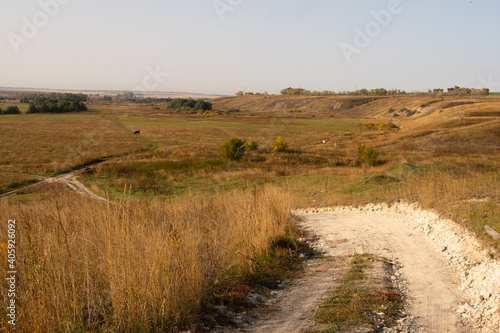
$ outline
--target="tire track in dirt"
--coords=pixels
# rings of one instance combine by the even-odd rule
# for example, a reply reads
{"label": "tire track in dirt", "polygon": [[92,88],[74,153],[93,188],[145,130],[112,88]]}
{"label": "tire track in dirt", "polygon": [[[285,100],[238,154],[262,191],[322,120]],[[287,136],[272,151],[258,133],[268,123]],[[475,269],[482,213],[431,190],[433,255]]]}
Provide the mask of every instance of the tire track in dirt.
{"label": "tire track in dirt", "polygon": [[65,185],[72,190],[88,198],[100,201],[108,202],[108,200],[95,194],[79,181],[78,181],[76,177],[77,173],[85,169],[81,169],[76,171],[54,177],[47,178],[37,183],[22,187],[18,189],[7,192],[0,195],[0,199],[1,198],[13,195],[21,191],[34,188],[43,184],[60,183]]}

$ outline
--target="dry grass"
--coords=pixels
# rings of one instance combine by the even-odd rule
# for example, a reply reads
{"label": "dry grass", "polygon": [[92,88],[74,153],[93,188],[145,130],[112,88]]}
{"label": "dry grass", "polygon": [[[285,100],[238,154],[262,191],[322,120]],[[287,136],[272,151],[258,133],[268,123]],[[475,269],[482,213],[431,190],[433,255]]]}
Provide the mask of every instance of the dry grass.
{"label": "dry grass", "polygon": [[[185,322],[202,307],[204,299],[227,270],[238,271],[250,275],[256,268],[256,259],[265,254],[272,239],[284,234],[290,220],[290,197],[271,185],[245,192],[237,191],[216,196],[198,196],[188,195],[184,198],[149,201],[128,199],[118,203],[106,205],[85,199],[73,193],[53,187],[45,188],[46,192],[36,200],[0,200],[0,220],[16,219],[18,288],[17,293],[17,332],[46,332],[53,331],[76,332],[149,332],[165,330]],[[7,301],[6,284],[1,284],[0,292],[3,304]],[[1,231],[1,243],[6,244],[6,222]],[[3,252],[1,261],[4,266],[7,260]],[[5,313],[0,317],[4,325]]]}
{"label": "dry grass", "polygon": [[467,227],[479,237],[483,242],[491,247],[496,256],[500,256],[500,241],[494,239],[485,232],[484,226],[488,225],[500,233],[500,177],[497,167],[487,167],[477,168],[460,165],[451,166],[447,164],[438,163],[422,164],[417,165],[405,164],[396,164],[379,172],[346,176],[310,176],[306,179],[299,177],[286,182],[288,189],[293,193],[302,193],[295,200],[297,206],[307,206],[361,205],[373,202],[393,202],[397,200],[420,203],[424,208],[433,209]]}
{"label": "dry grass", "polygon": [[138,150],[146,146],[144,142],[137,141],[131,134],[122,131],[116,124],[97,115],[83,114],[48,115],[29,115],[3,116],[0,125],[0,139],[2,143],[0,147],[0,170],[5,171],[11,171],[35,174],[52,174],[70,169],[104,157],[118,155]]}
{"label": "dry grass", "polygon": [[[83,178],[92,190],[103,195],[110,189],[121,201],[116,204],[105,205],[83,199],[75,194],[50,187],[31,197],[0,201],[1,220],[16,218],[19,224],[19,298],[23,305],[19,312],[19,331],[149,331],[166,329],[184,323],[206,303],[205,297],[236,273],[248,276],[257,274],[274,238],[283,234],[288,226],[291,201],[295,207],[356,204],[404,199],[447,214],[475,231],[484,241],[500,250],[500,242],[491,240],[482,227],[487,224],[500,232],[498,153],[498,123],[495,111],[500,100],[490,99],[469,105],[449,106],[451,99],[433,103],[431,99],[385,98],[359,105],[356,99],[343,99],[346,108],[338,111],[345,115],[371,116],[388,123],[388,108],[417,108],[423,105],[422,113],[401,121],[405,129],[401,132],[358,130],[355,125],[359,121],[331,119],[329,115],[337,115],[335,98],[295,98],[284,104],[286,99],[245,98],[243,107],[256,108],[259,117],[251,116],[251,108],[241,114],[216,117],[163,115],[151,110],[151,106],[112,105],[105,111],[107,119],[92,114],[4,116],[0,125],[2,169],[42,174],[62,171],[93,159],[137,150],[153,142],[159,147],[154,151],[134,154],[99,166]],[[221,161],[215,152],[223,141],[236,135],[259,143],[260,148],[237,162]],[[381,153],[379,163],[365,172],[356,166],[356,143],[375,146]],[[292,152],[278,154],[270,152],[277,135],[283,136]],[[295,105],[306,110],[287,119],[280,116]],[[123,193],[124,186],[132,187],[133,198]],[[220,103],[229,106],[239,103],[232,98]],[[141,130],[141,137],[134,137],[128,130]],[[276,188],[285,188],[294,198],[281,192]],[[1,231],[0,242],[4,244],[6,232]],[[272,182],[260,189],[254,185]],[[217,290],[215,299],[225,298]],[[0,293],[5,301],[4,289]]]}
{"label": "dry grass", "polygon": [[0,194],[16,188],[31,184],[35,182],[41,178],[38,177],[33,176],[13,173],[0,173]]}

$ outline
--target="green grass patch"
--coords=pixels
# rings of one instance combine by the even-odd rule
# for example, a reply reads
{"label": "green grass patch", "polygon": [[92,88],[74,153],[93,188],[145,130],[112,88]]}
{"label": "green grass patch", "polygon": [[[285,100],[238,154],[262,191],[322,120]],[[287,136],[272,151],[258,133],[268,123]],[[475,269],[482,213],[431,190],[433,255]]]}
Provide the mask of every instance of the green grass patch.
{"label": "green grass patch", "polygon": [[[345,274],[341,282],[341,286],[335,290],[329,298],[325,300],[316,313],[313,319],[318,323],[329,325],[320,331],[331,333],[338,332],[350,326],[354,326],[358,325],[369,326],[374,329],[379,329],[375,322],[376,313],[384,313],[384,317],[378,318],[377,323],[381,320],[385,326],[389,326],[395,323],[395,317],[402,309],[402,295],[388,286],[381,286],[373,281],[369,281],[365,271],[370,265],[370,256],[367,254],[361,254],[353,257],[350,263],[350,268]],[[308,332],[318,332],[312,330]]]}
{"label": "green grass patch", "polygon": [[143,177],[156,177],[161,176],[162,172],[168,173],[173,172],[179,173],[182,172],[191,174],[196,171],[203,170],[210,172],[218,171],[222,170],[227,164],[225,161],[217,159],[188,159],[179,161],[167,160],[151,162],[142,162],[138,161],[127,163],[110,163],[101,167],[98,174],[99,176],[112,177],[138,178]]}

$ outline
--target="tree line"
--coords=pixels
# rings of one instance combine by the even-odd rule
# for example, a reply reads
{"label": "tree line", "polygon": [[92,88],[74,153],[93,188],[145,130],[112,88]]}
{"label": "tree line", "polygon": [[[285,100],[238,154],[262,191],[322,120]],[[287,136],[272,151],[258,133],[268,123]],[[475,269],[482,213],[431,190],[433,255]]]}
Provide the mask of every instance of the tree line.
{"label": "tree line", "polygon": [[[406,91],[397,89],[389,90],[382,88],[378,88],[369,90],[364,88],[359,90],[334,92],[335,91],[312,91],[301,88],[294,88],[290,87],[280,90],[281,95],[296,96],[334,96],[338,95],[357,96],[384,96],[407,95]],[[473,88],[466,88],[455,86],[454,87],[448,88],[446,93],[443,89],[428,89],[427,94],[431,95],[440,96],[448,95],[449,96],[488,96],[490,92],[488,88],[477,89]],[[423,95],[427,93],[419,93]]]}
{"label": "tree line", "polygon": [[13,105],[9,106],[3,110],[0,107],[0,114],[21,114],[21,112],[17,106]]}
{"label": "tree line", "polygon": [[76,93],[60,93],[52,92],[50,93],[46,93],[42,94],[38,93],[23,93],[20,95],[18,95],[20,103],[33,103],[37,104],[41,101],[50,100],[61,100],[61,99],[69,101],[88,102],[88,95],[80,93],[74,94]]}
{"label": "tree line", "polygon": [[169,107],[169,108],[173,109],[188,110],[192,110],[196,111],[203,110],[203,111],[212,110],[212,103],[199,99],[201,100],[195,100],[191,98],[187,99],[179,98],[178,99],[174,99],[170,102]]}
{"label": "tree line", "polygon": [[33,100],[29,105],[27,113],[60,113],[80,111],[87,111],[87,106],[82,102],[87,100],[87,95],[79,94],[74,94],[66,93],[64,94],[45,94],[36,96]]}
{"label": "tree line", "polygon": [[338,92],[330,91],[312,91],[301,88],[294,88],[291,87],[280,90],[281,95],[298,96],[332,96],[341,95],[364,96],[384,96],[403,95],[407,95],[406,91],[402,90],[388,90],[384,88],[378,88],[369,90],[367,89],[361,89],[353,91],[342,91]]}

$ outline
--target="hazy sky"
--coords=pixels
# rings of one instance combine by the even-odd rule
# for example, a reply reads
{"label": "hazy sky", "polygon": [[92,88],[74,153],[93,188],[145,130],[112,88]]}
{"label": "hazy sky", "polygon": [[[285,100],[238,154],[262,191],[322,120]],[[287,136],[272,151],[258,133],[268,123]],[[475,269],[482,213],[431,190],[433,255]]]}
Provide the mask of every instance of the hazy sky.
{"label": "hazy sky", "polygon": [[428,0],[133,0],[0,0],[0,86],[49,88],[143,90],[231,94],[240,90],[275,93],[289,86],[317,90],[353,90],[357,88],[396,88],[411,91],[454,86],[485,87],[500,92],[500,0]]}

